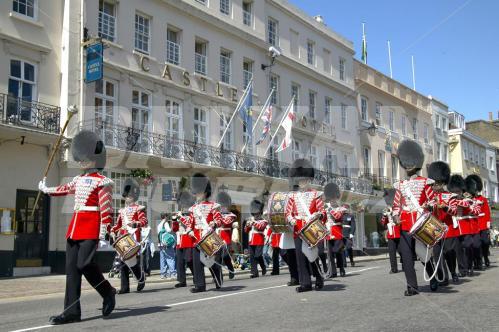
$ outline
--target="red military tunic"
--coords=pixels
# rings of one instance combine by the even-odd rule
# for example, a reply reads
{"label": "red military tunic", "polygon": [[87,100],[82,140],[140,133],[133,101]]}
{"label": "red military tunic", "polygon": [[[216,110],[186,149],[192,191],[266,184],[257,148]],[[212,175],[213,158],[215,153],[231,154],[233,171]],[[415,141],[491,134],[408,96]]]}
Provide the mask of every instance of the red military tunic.
{"label": "red military tunic", "polygon": [[[260,219],[256,220],[252,216],[246,223],[245,228],[245,232],[249,234],[249,239],[248,243],[252,246],[263,246],[265,243],[265,237],[264,232],[266,227],[268,223],[266,219]],[[248,227],[248,222],[252,223],[252,225]]]}
{"label": "red military tunic", "polygon": [[[394,184],[394,188],[396,189],[393,205],[393,216],[400,216],[401,230],[404,231],[409,232],[419,217],[418,208],[429,202],[433,199],[434,194],[431,185],[435,182],[431,179],[416,175],[412,175],[409,179],[400,181]],[[417,206],[412,202],[410,192],[418,204]]]}
{"label": "red military tunic", "polygon": [[219,204],[211,201],[205,201],[194,204],[189,210],[190,215],[186,222],[186,228],[187,232],[194,231],[194,238],[198,240],[195,243],[200,240],[202,236],[206,234],[209,230],[217,227],[221,227],[223,220],[221,213]]}
{"label": "red military tunic", "polygon": [[326,225],[328,226],[330,233],[327,237],[328,240],[343,240],[343,232],[342,219],[345,209],[341,207],[333,208],[330,203],[326,203],[326,209],[327,221]]}
{"label": "red military tunic", "polygon": [[478,219],[479,225],[479,229],[480,231],[484,231],[490,229],[491,214],[489,204],[487,198],[481,195],[480,195],[476,197],[476,201],[482,202],[481,207],[481,212]]}
{"label": "red military tunic", "polygon": [[75,195],[74,213],[66,234],[66,239],[81,240],[98,240],[100,235],[101,225],[110,225],[113,219],[112,200],[112,189],[113,181],[97,172],[93,173],[85,174],[74,177],[72,181],[64,185],[56,187],[47,188],[45,192],[51,196],[63,196],[71,194]]}
{"label": "red military tunic", "polygon": [[176,248],[180,249],[193,248],[195,245],[195,241],[192,237],[187,234],[187,230],[186,226],[189,222],[189,216],[183,215],[172,221],[172,231],[176,233]]}
{"label": "red military tunic", "polygon": [[475,222],[477,225],[477,221],[472,220],[477,218],[475,216],[479,214],[480,211],[478,206],[472,204],[472,202],[468,199],[457,199],[457,217],[459,225],[460,235],[471,235],[476,233],[476,229]]}
{"label": "red military tunic", "polygon": [[[133,203],[119,210],[119,213],[116,225],[111,229],[112,232],[121,235],[128,234],[126,233],[135,234],[136,241],[141,242],[141,228],[146,227],[148,223],[146,213],[145,211],[146,207],[135,203]],[[132,224],[136,224],[138,227],[132,227]]]}
{"label": "red military tunic", "polygon": [[447,212],[442,208],[435,207],[433,214],[436,218],[445,223],[448,227],[448,232],[446,233],[444,238],[452,238],[460,236],[460,232],[459,227],[454,227],[453,217],[457,215],[458,206],[457,195],[446,191],[442,192],[435,193],[434,199],[438,205],[442,205],[447,206]]}
{"label": "red military tunic", "polygon": [[286,204],[285,216],[288,223],[292,225],[294,224],[294,238],[297,238],[301,230],[305,226],[308,216],[318,212],[324,215],[322,219],[324,223],[326,219],[324,208],[324,203],[322,199],[322,194],[324,193],[312,189],[304,192],[290,192],[287,205]]}
{"label": "red military tunic", "polygon": [[279,248],[279,245],[282,234],[280,233],[274,233],[271,228],[269,228],[267,234],[268,237],[270,237],[270,244],[272,248]]}
{"label": "red military tunic", "polygon": [[[394,224],[390,225],[390,221],[388,217],[389,216],[383,215],[380,221],[382,225],[387,227],[388,232],[387,230],[386,237],[388,239],[398,239],[400,238],[401,226],[393,223]],[[391,226],[391,230],[390,232],[390,228]]]}
{"label": "red military tunic", "polygon": [[228,213],[222,213],[222,222],[221,227],[217,228],[217,232],[227,245],[230,246],[232,242],[232,234],[233,228],[237,228],[237,223],[235,223],[237,216],[230,212],[226,212]]}

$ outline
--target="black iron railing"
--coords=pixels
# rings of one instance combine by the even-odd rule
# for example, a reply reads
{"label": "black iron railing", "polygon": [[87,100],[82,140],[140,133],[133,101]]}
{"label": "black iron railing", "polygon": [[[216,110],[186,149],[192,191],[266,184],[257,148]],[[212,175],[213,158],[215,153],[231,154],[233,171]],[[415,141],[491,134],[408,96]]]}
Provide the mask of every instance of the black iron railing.
{"label": "black iron railing", "polygon": [[[118,149],[189,162],[236,171],[246,172],[252,174],[277,178],[286,178],[290,164],[276,160],[256,156],[223,149],[182,139],[173,138],[163,134],[154,133],[130,127],[110,124],[98,121],[87,121],[80,124],[81,129],[93,130],[103,138],[105,145]],[[359,193],[366,194],[372,194],[372,182],[367,179],[352,178],[317,170],[314,183],[318,185],[323,185],[329,182],[336,182],[342,190],[348,190]]]}
{"label": "black iron railing", "polygon": [[0,122],[7,124],[35,129],[53,133],[60,133],[60,107],[38,102],[31,101],[5,94],[0,93]]}

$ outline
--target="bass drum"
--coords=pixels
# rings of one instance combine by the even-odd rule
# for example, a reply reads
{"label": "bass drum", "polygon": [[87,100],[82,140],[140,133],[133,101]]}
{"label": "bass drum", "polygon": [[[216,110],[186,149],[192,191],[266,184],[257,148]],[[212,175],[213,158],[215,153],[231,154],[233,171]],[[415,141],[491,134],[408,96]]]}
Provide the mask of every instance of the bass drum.
{"label": "bass drum", "polygon": [[292,229],[286,220],[285,216],[285,212],[286,206],[288,202],[288,192],[273,192],[268,201],[268,209],[269,225],[273,233],[286,233],[292,231]]}

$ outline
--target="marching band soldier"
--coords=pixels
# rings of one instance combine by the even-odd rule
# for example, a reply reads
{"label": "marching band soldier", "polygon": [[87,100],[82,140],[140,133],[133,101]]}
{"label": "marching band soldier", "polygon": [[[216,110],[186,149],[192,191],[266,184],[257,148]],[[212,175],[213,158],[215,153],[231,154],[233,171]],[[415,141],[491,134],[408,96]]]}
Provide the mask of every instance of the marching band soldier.
{"label": "marching band soldier", "polygon": [[[482,209],[483,201],[478,198],[479,189],[479,185],[477,182],[476,175],[471,175],[466,177],[465,181],[466,187],[466,191],[470,198],[473,206],[475,209],[473,218],[471,218],[472,234],[473,262],[473,267],[478,270],[482,270],[482,265],[480,264],[481,258],[481,251],[480,228],[480,224],[479,219],[483,216]],[[480,176],[477,180],[481,181]]]}
{"label": "marching band soldier", "polygon": [[[483,257],[486,268],[490,266],[489,256],[490,238],[490,222],[491,220],[490,209],[488,201],[481,193],[483,189],[483,183],[481,177],[474,174],[467,176],[476,183],[476,190],[477,194],[475,198],[481,203],[481,211],[480,215],[478,219],[479,223],[480,238],[481,246],[481,256]],[[482,265],[482,259],[480,257],[478,264],[480,268]]]}
{"label": "marching band soldier", "polygon": [[435,195],[434,199],[436,203],[433,214],[436,218],[448,226],[448,230],[444,237],[444,241],[440,241],[433,247],[433,253],[435,258],[442,257],[438,269],[438,275],[440,280],[444,280],[439,284],[442,286],[447,286],[449,282],[447,266],[450,271],[454,284],[459,281],[456,271],[456,251],[458,247],[459,228],[453,223],[453,218],[457,213],[457,204],[456,195],[451,193],[446,187],[449,183],[451,170],[447,163],[441,161],[437,161],[430,164],[428,168],[428,177],[434,181],[432,188]]}
{"label": "marching band soldier", "polygon": [[45,177],[39,184],[40,191],[53,196],[75,195],[74,213],[66,235],[66,287],[63,313],[57,316],[50,317],[50,324],[57,325],[81,321],[81,314],[80,299],[82,274],[103,299],[102,316],[108,317],[114,309],[116,291],[103,276],[98,266],[93,260],[97,249],[105,237],[108,225],[112,224],[112,191],[113,181],[99,173],[105,167],[106,157],[106,151],[103,143],[94,132],[86,131],[80,131],[72,140],[71,148],[73,158],[81,167],[83,174],[77,176],[69,183],[56,187],[47,187]]}
{"label": "marching band soldier", "polygon": [[336,279],[337,275],[337,266],[340,270],[340,276],[343,277],[346,275],[344,267],[343,250],[344,246],[343,237],[342,219],[345,211],[345,207],[339,206],[338,201],[341,195],[340,190],[338,185],[334,183],[328,183],[324,188],[325,210],[327,214],[327,220],[326,224],[330,232],[327,238],[330,261],[330,263],[332,270],[331,276]]}
{"label": "marching band soldier", "polygon": [[230,255],[230,251],[232,244],[232,239],[234,233],[238,234],[239,230],[238,229],[237,216],[233,213],[228,210],[232,204],[231,198],[228,194],[224,192],[220,192],[217,196],[217,203],[221,205],[222,222],[222,226],[219,228],[217,228],[217,232],[226,244],[227,250],[222,253],[222,260],[229,270],[229,279],[233,279],[235,275],[231,256]]}
{"label": "marching band soldier", "polygon": [[[410,296],[418,294],[418,286],[413,257],[416,244],[409,232],[419,216],[422,209],[429,208],[434,196],[431,186],[433,180],[417,175],[421,169],[424,161],[424,154],[422,148],[417,142],[410,140],[404,140],[399,145],[397,152],[400,166],[405,169],[408,177],[408,180],[401,180],[393,185],[396,190],[393,205],[393,215],[397,223],[401,223],[401,235],[399,247],[399,252],[403,262],[403,267],[407,283],[407,289],[403,295]],[[430,287],[432,291],[436,291],[438,287],[438,283],[435,277],[430,280]],[[426,269],[428,275],[433,275],[433,269],[432,264],[428,263]]]}
{"label": "marching band soldier", "polygon": [[388,207],[384,209],[382,218],[381,219],[381,224],[387,227],[387,231],[386,235],[391,269],[389,274],[398,273],[397,254],[398,249],[400,242],[400,233],[401,229],[399,224],[395,224],[393,221],[392,208],[391,209],[395,195],[395,189],[385,189],[384,194],[384,200]]}
{"label": "marching band soldier", "polygon": [[343,207],[346,210],[342,217],[343,239],[345,250],[346,255],[344,255],[344,265],[346,268],[346,256],[350,257],[349,258],[350,264],[352,267],[355,266],[353,255],[353,239],[355,234],[356,226],[355,216],[351,212],[349,204],[344,204]]}
{"label": "marching band soldier", "polygon": [[[220,210],[220,205],[214,202],[209,200],[212,193],[211,183],[206,175],[199,173],[195,173],[191,179],[191,189],[196,198],[196,203],[189,208],[190,217],[187,221],[187,227],[188,235],[192,237],[196,243],[206,234],[214,230],[222,225],[222,216]],[[204,292],[206,289],[204,266],[201,260],[201,253],[199,248],[195,247],[193,250],[194,286],[191,290],[192,293]],[[216,263],[209,269],[212,275],[217,289],[221,287],[223,275],[220,267],[221,261],[221,256],[219,252],[215,257]]]}
{"label": "marching band soldier", "polygon": [[319,262],[318,258],[313,262],[309,262],[302,250],[302,240],[298,235],[305,225],[316,218],[321,218],[325,221],[324,210],[324,205],[322,199],[322,193],[309,188],[311,181],[315,175],[315,171],[310,161],[305,159],[298,159],[293,162],[288,174],[293,190],[290,194],[286,208],[285,215],[287,222],[294,228],[294,238],[299,279],[300,286],[296,288],[296,292],[304,292],[312,290],[311,272],[315,275],[315,290],[323,289],[324,281],[320,274],[318,266]]}
{"label": "marching band soldier", "polygon": [[[134,179],[126,179],[124,186],[122,195],[125,200],[125,207],[119,210],[119,213],[117,221],[111,231],[117,239],[121,235],[129,233],[134,236],[137,242],[141,243],[141,228],[147,226],[148,223],[145,209],[147,207],[137,204],[137,201],[139,197],[140,189],[139,185]],[[121,287],[117,294],[124,294],[130,292],[129,281],[129,272],[131,271],[138,282],[137,291],[140,292],[145,287],[145,274],[141,262],[140,254],[138,254],[136,258],[130,259],[134,262],[122,262],[120,273]]]}
{"label": "marching band soldier", "polygon": [[178,213],[172,216],[172,231],[176,233],[176,249],[175,256],[176,254],[177,284],[173,287],[178,288],[187,287],[186,278],[186,264],[192,274],[194,274],[193,263],[193,249],[195,246],[195,240],[190,236],[187,233],[186,225],[188,224],[189,215],[188,208],[194,204],[195,199],[188,191],[182,191],[178,196],[177,201],[179,210]]}
{"label": "marching band soldier", "polygon": [[264,232],[268,222],[264,219],[262,217],[264,205],[261,201],[254,199],[250,204],[250,209],[251,217],[245,222],[245,232],[249,234],[249,247],[251,270],[251,278],[258,278],[258,263],[262,270],[262,275],[266,275],[266,267],[263,256],[263,250],[265,242],[265,237]]}

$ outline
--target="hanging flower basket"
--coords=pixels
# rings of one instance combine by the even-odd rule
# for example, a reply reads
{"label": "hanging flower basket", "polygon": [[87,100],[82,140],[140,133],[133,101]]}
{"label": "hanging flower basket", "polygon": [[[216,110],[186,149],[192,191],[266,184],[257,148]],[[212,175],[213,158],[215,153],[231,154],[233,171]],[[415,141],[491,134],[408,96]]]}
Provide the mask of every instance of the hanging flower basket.
{"label": "hanging flower basket", "polygon": [[152,174],[152,171],[148,169],[133,169],[130,173],[132,177],[136,179],[142,184],[146,186],[150,185],[154,180],[155,179]]}

